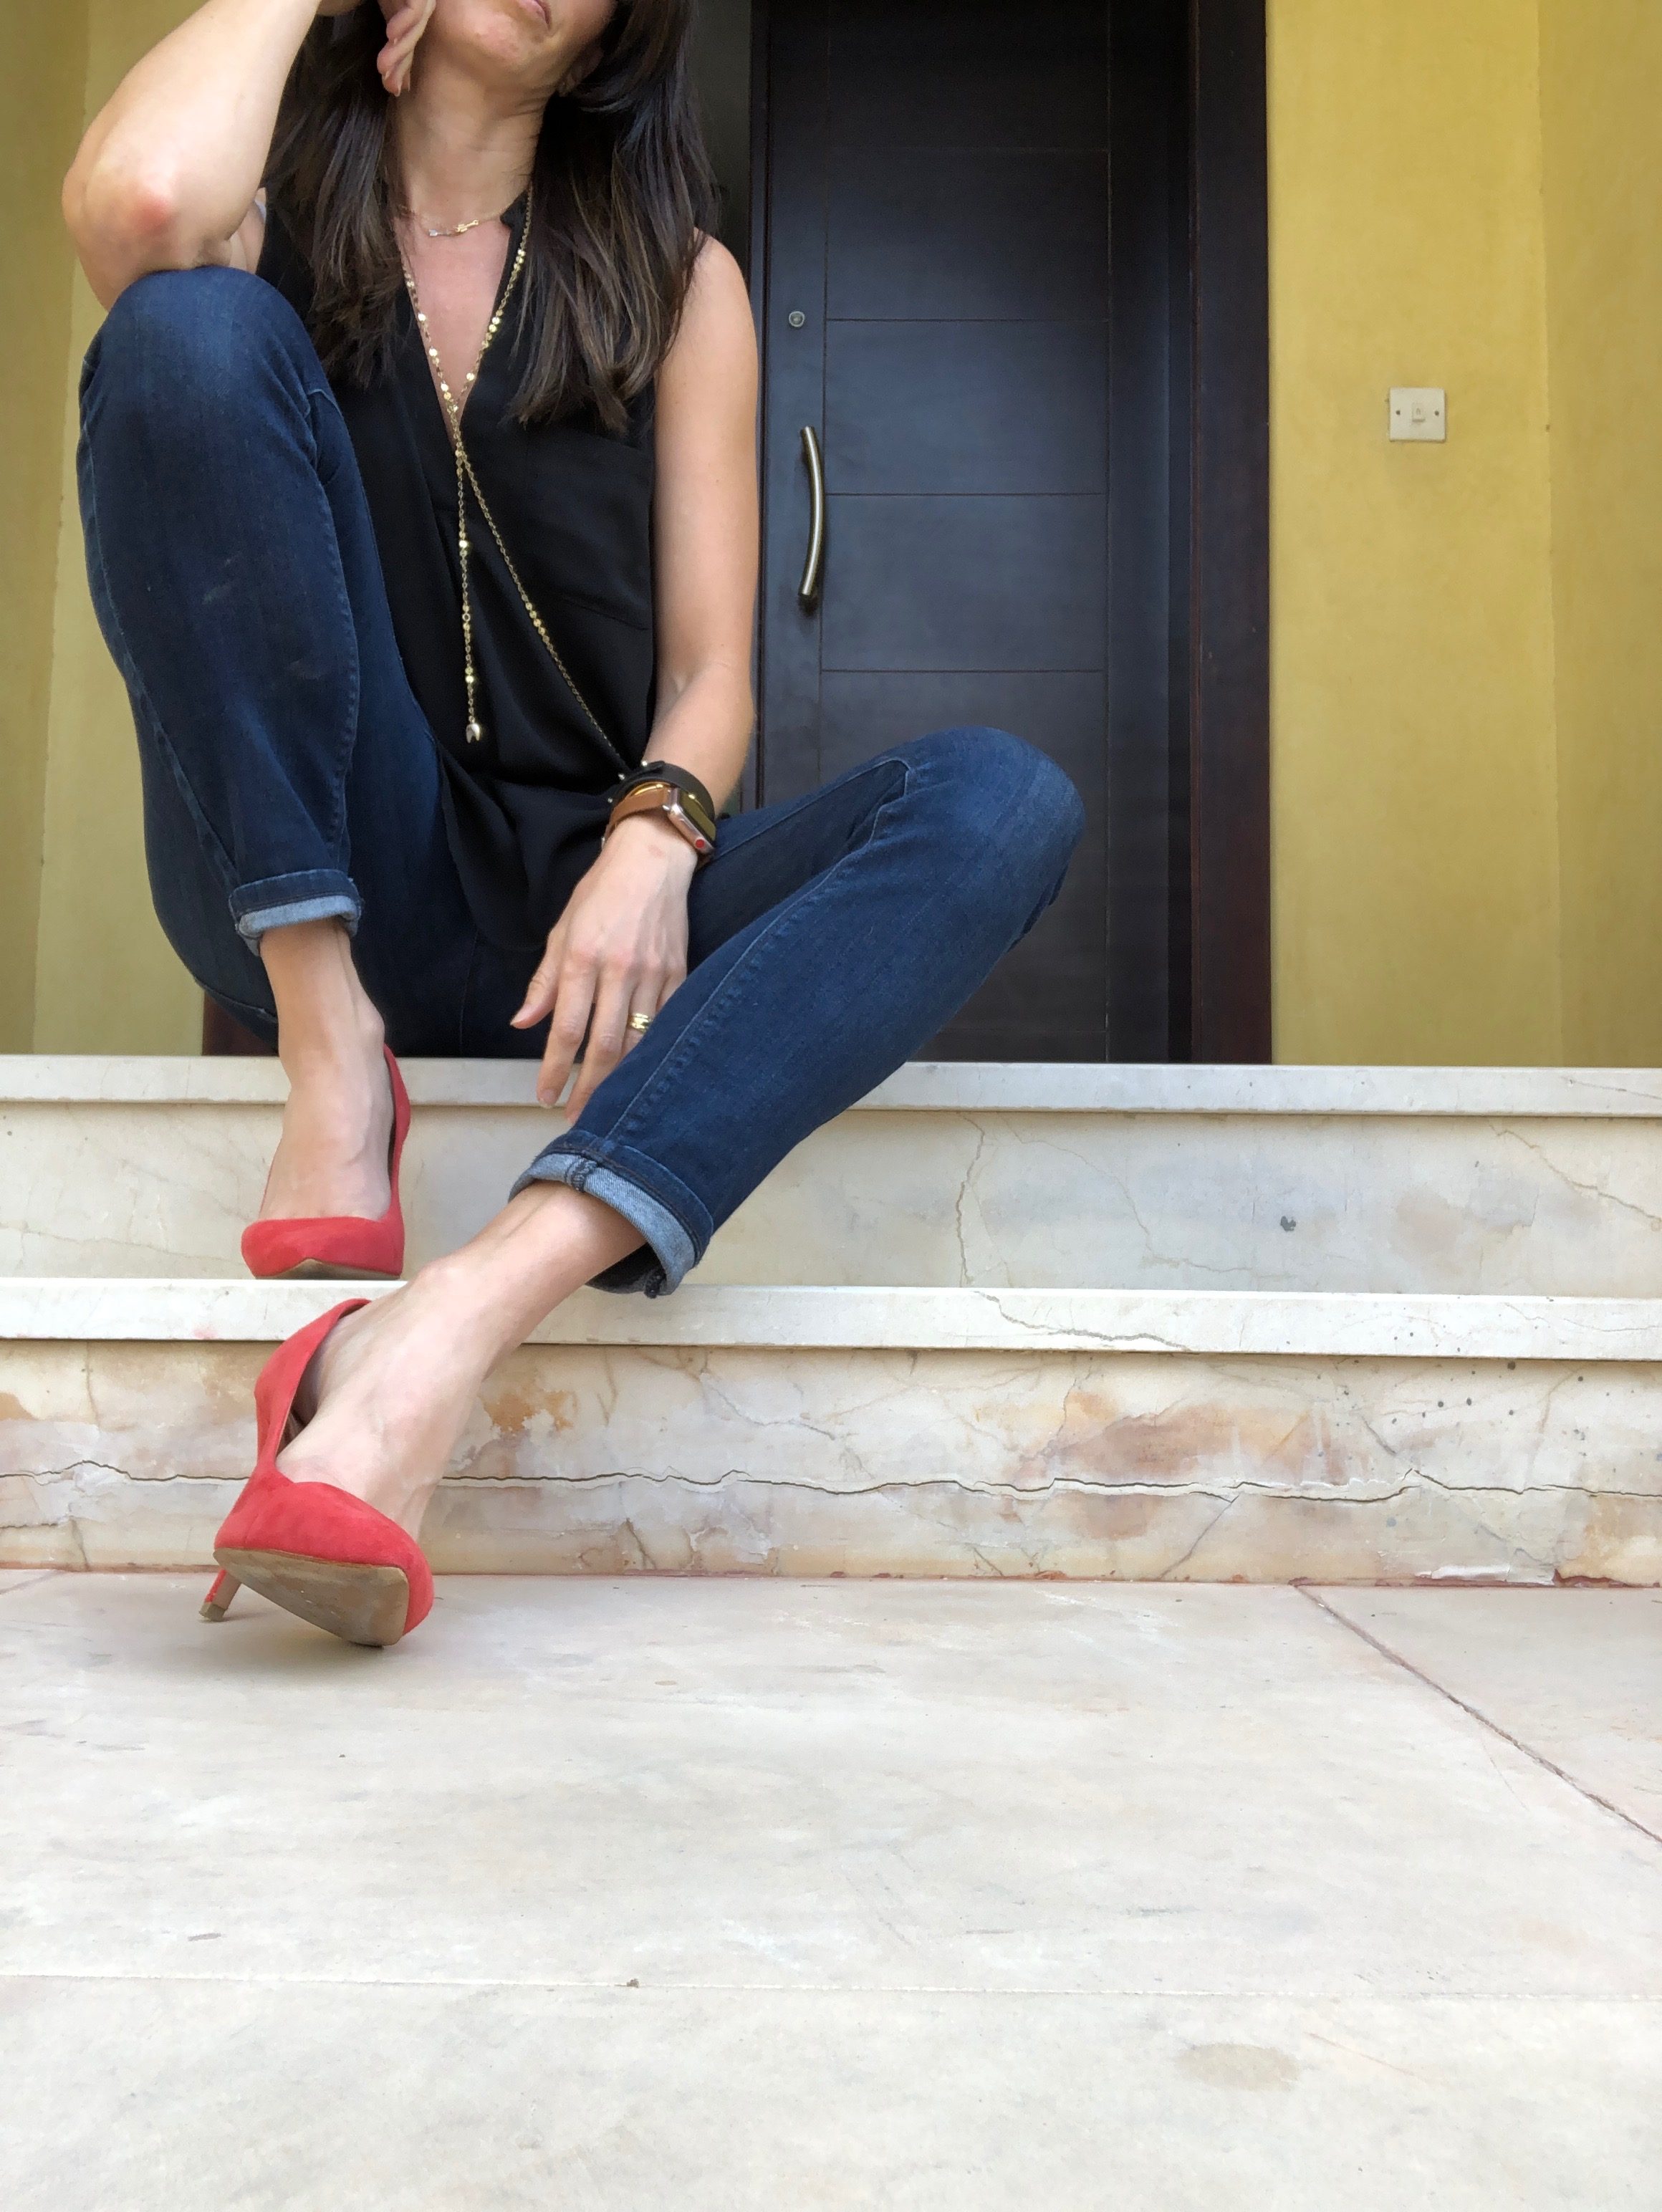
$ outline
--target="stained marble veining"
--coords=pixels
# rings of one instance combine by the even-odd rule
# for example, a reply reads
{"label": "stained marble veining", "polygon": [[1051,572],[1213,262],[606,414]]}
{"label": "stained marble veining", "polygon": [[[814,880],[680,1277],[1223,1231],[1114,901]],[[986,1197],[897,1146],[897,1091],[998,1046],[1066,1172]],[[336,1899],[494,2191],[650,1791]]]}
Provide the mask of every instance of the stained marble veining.
{"label": "stained marble veining", "polygon": [[[703,1282],[1458,1291],[1602,1296],[1662,1295],[1662,1146],[1656,1122],[1627,1114],[1546,1116],[1239,1112],[1182,1113],[862,1106],[817,1132],[774,1172],[719,1234],[697,1278]],[[276,1101],[0,1101],[0,1273],[211,1277],[238,1273],[237,1239],[256,1207],[279,1121]],[[465,1242],[496,1209],[514,1179],[557,1125],[532,1106],[433,1103],[417,1110],[404,1191],[413,1265]]]}
{"label": "stained marble veining", "polygon": [[[1099,1353],[534,1345],[503,1365],[434,1505],[424,1539],[440,1570],[1046,1576],[1208,1581],[1662,1580],[1662,1370],[1643,1365]],[[249,1393],[263,1351],[254,1345],[44,1344],[6,1347],[0,1368],[0,1564],[173,1566],[201,1562],[253,1455]]]}

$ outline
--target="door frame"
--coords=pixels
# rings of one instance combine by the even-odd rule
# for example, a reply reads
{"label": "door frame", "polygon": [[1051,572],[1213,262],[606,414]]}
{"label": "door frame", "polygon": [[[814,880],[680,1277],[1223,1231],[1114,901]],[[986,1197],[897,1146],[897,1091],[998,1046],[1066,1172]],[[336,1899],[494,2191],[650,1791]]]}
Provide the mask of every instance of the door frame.
{"label": "door frame", "polygon": [[[1183,205],[1173,210],[1174,229],[1188,248],[1172,299],[1170,413],[1176,441],[1170,503],[1174,607],[1181,607],[1172,686],[1171,771],[1184,800],[1187,840],[1171,857],[1169,1060],[1262,1063],[1271,1057],[1269,732],[1269,494],[1266,0],[1159,0],[1181,79],[1176,173]],[[771,324],[766,296],[769,249],[768,0],[752,9],[751,288],[760,344],[765,349]],[[1133,561],[1115,562],[1111,541],[1111,677],[1120,625],[1118,572],[1131,575]],[[757,795],[754,756],[744,779],[746,804]],[[1157,0],[1117,0],[1148,17]]]}
{"label": "door frame", "polygon": [[1197,1061],[1268,1062],[1272,1057],[1271,951],[1269,404],[1266,0],[1190,0],[1192,374],[1190,700],[1192,1054]]}

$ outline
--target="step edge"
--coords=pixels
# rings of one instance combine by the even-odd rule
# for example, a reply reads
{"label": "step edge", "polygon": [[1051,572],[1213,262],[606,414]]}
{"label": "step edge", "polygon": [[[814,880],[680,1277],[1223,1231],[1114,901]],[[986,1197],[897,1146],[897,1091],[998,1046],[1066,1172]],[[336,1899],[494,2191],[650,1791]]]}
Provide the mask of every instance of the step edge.
{"label": "step edge", "polygon": [[[1662,1070],[1438,1067],[1166,1066],[919,1062],[908,1064],[855,1105],[852,1111],[1278,1116],[1316,1115],[1400,1118],[1662,1119]],[[7,1106],[272,1106],[286,1095],[283,1072],[274,1060],[130,1055],[0,1055],[0,1109]],[[417,1106],[520,1110],[535,1107],[533,1062],[416,1060],[404,1063],[411,1099]]]}
{"label": "step edge", "polygon": [[[1180,1357],[1349,1358],[1647,1364],[1662,1363],[1662,1299],[1318,1291],[1009,1290],[880,1286],[690,1285],[664,1302],[581,1293],[533,1334],[533,1343],[619,1349],[717,1348],[1135,1353]],[[27,1342],[275,1343],[346,1297],[385,1295],[387,1285],[275,1283],[199,1279],[12,1277],[0,1282],[0,1340]]]}

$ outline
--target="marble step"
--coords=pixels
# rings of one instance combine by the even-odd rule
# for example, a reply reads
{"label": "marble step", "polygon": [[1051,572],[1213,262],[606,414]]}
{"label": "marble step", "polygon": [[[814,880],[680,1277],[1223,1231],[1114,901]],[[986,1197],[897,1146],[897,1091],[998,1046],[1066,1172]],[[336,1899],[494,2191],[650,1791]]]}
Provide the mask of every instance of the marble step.
{"label": "marble step", "polygon": [[[496,1377],[423,1532],[435,1565],[447,1571],[1047,1576],[1254,1582],[1437,1580],[1662,1582],[1662,1301],[1235,1291],[689,1285],[671,1300],[573,1299]],[[56,1279],[0,1281],[0,1565],[180,1566],[199,1563],[252,1459],[251,1383],[267,1346],[341,1295],[339,1285]]]}
{"label": "marble step", "polygon": [[[1662,1073],[1539,1071],[922,1065],[910,1066],[798,1148],[725,1228],[697,1274],[701,1283],[1470,1292],[1646,1297],[1662,1291]],[[0,1273],[212,1278],[238,1272],[237,1237],[257,1205],[283,1096],[281,1070],[267,1060],[0,1057]],[[416,1061],[407,1071],[417,1111],[405,1180],[412,1264],[461,1242],[495,1210],[515,1175],[559,1124],[533,1104],[531,1069],[516,1062]]]}

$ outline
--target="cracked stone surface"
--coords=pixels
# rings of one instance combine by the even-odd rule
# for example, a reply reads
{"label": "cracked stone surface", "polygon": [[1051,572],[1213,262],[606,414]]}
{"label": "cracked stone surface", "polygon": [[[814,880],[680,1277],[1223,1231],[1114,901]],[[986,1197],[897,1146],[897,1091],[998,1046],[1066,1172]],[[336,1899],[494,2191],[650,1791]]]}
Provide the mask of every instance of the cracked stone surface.
{"label": "cracked stone surface", "polygon": [[[500,1370],[423,1533],[440,1571],[1060,1576],[1217,1581],[1662,1581],[1662,1374],[1653,1365],[1121,1353],[533,1345]],[[253,1460],[252,1388],[263,1346],[186,1342],[10,1345],[0,1371],[0,1564],[171,1566],[201,1562]]]}
{"label": "cracked stone surface", "polygon": [[[857,1109],[819,1131],[784,1162],[724,1229],[697,1275],[700,1281],[1435,1291],[1650,1297],[1662,1291],[1662,1152],[1654,1120],[1599,1109],[1604,1093],[1590,1085],[1586,1114],[1525,1116],[1363,1112],[1190,1113]],[[279,1121],[275,1103],[12,1100],[0,1102],[0,1270],[15,1274],[210,1276],[235,1272],[239,1232],[254,1211]],[[414,1262],[461,1243],[496,1211],[512,1181],[550,1136],[550,1117],[527,1106],[421,1104],[407,1156],[405,1198]]]}
{"label": "cracked stone surface", "polygon": [[1294,1590],[734,1581],[447,1579],[421,1633],[389,1654],[352,1652],[246,1596],[217,1630],[195,1619],[198,1583],[167,1575],[0,1577],[1,2129],[7,2205],[60,2212],[549,2208],[554,2212],[764,2212],[818,2204],[926,2212],[1650,2212],[1662,2153],[1662,1843],[1605,1800],[1610,1742],[1622,1735],[1625,1788],[1662,1795],[1661,1705],[1648,1690],[1659,1599],[1650,1593]]}
{"label": "cracked stone surface", "polygon": [[1462,1592],[1456,1601],[1442,1592],[1360,1589],[1327,1592],[1324,1601],[1347,1622],[1428,1676],[1495,1728],[1555,1764],[1579,1788],[1662,1841],[1662,1761],[1657,1748],[1662,1729],[1662,1591],[1616,1593],[1587,1589],[1542,1593],[1505,1590]]}

